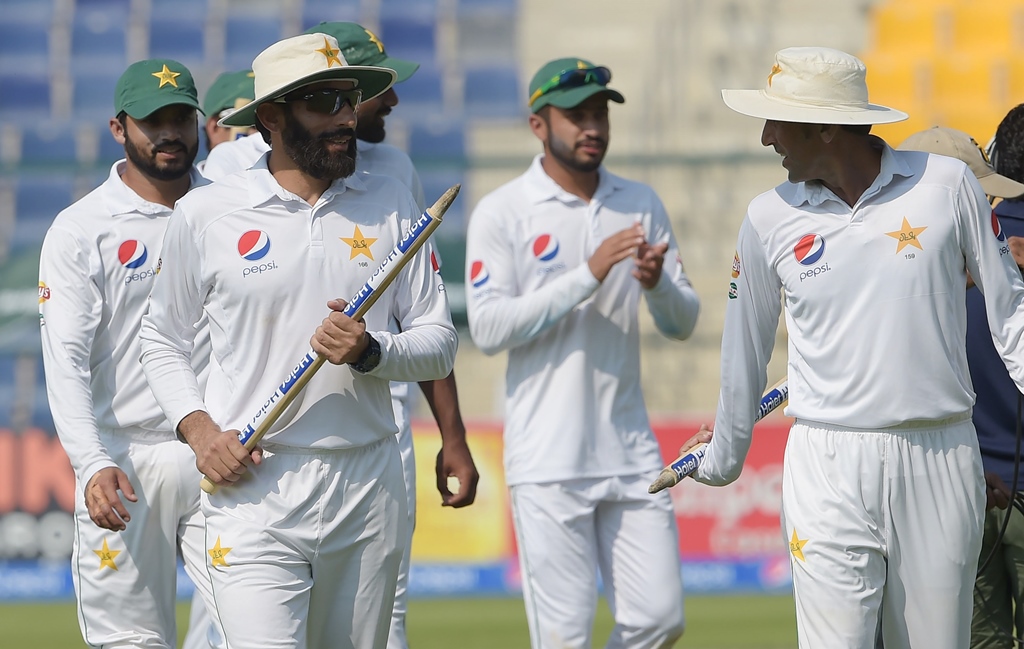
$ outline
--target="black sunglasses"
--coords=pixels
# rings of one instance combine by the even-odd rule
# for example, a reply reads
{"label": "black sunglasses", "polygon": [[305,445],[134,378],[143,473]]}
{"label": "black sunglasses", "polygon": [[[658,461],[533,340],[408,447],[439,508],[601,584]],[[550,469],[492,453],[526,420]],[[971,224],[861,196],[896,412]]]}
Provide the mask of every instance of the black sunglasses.
{"label": "black sunglasses", "polygon": [[344,105],[355,110],[361,101],[361,90],[346,90],[334,88],[322,88],[317,90],[307,91],[297,91],[273,100],[274,103],[288,103],[296,101],[304,101],[308,110],[312,112],[329,115],[336,115]]}

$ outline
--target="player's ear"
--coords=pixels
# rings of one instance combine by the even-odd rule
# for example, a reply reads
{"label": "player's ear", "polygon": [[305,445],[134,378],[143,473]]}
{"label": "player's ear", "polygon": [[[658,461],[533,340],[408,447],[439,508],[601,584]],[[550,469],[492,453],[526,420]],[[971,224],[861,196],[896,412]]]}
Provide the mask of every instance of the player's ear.
{"label": "player's ear", "polygon": [[822,141],[827,144],[831,143],[841,129],[841,126],[833,124],[831,125],[819,125],[819,129],[818,134]]}
{"label": "player's ear", "polygon": [[273,133],[280,133],[284,127],[284,118],[282,106],[271,102],[266,102],[259,105],[256,109],[256,119],[269,131]]}
{"label": "player's ear", "polygon": [[546,142],[548,138],[548,134],[549,126],[547,120],[541,114],[550,108],[546,106],[539,111],[541,112],[529,114],[528,123],[533,134],[542,142]]}
{"label": "player's ear", "polygon": [[109,128],[114,140],[123,146],[125,143],[125,124],[128,117],[123,114],[109,119]]}

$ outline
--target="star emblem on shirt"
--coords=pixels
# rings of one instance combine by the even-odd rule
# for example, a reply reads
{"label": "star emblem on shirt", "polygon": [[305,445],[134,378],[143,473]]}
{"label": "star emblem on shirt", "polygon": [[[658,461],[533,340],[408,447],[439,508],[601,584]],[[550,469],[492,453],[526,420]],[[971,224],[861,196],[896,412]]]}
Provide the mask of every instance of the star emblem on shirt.
{"label": "star emblem on shirt", "polygon": [[105,566],[115,571],[119,570],[114,559],[122,552],[119,550],[111,550],[108,545],[107,541],[104,537],[101,550],[92,550],[100,559],[99,569],[102,570]]}
{"label": "star emblem on shirt", "polygon": [[220,566],[229,567],[229,565],[226,561],[226,555],[233,549],[230,547],[222,547],[219,534],[213,548],[208,551],[211,561],[211,566]]}
{"label": "star emblem on shirt", "polygon": [[912,227],[906,217],[903,217],[902,228],[896,231],[886,233],[886,235],[894,238],[898,240],[896,252],[897,254],[903,250],[908,245],[916,247],[923,250],[918,237],[928,227]]}
{"label": "star emblem on shirt", "polygon": [[158,89],[163,87],[165,85],[169,84],[174,87],[178,87],[175,79],[182,73],[171,71],[164,63],[161,72],[150,73],[159,80],[159,84]]}
{"label": "star emblem on shirt", "polygon": [[315,51],[324,55],[326,59],[328,69],[334,64],[342,66],[341,60],[339,58],[340,50],[334,49],[331,46],[328,40],[324,36],[324,47],[316,50]]}
{"label": "star emblem on shirt", "polygon": [[772,80],[775,75],[782,72],[782,69],[776,62],[773,66],[768,76],[767,80],[767,84],[770,88],[772,85]]}
{"label": "star emblem on shirt", "polygon": [[364,29],[364,30],[368,36],[369,41],[377,47],[380,53],[384,53],[384,47],[382,43],[376,35],[368,29]]}
{"label": "star emblem on shirt", "polygon": [[790,551],[794,557],[805,562],[805,558],[803,552],[803,547],[808,543],[808,539],[799,539],[797,532],[794,528],[789,546]]}
{"label": "star emblem on shirt", "polygon": [[351,238],[339,237],[342,241],[351,247],[350,260],[354,259],[358,256],[363,255],[367,257],[372,261],[374,259],[369,247],[376,242],[378,238],[373,238],[365,237],[357,224]]}

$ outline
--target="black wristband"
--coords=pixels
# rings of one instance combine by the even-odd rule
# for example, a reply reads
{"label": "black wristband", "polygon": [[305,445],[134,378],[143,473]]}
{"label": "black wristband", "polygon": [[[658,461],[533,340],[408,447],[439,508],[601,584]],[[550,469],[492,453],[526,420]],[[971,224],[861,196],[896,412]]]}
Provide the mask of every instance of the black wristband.
{"label": "black wristband", "polygon": [[364,374],[373,370],[379,365],[381,358],[381,349],[379,344],[368,332],[369,343],[357,360],[349,365],[356,371]]}

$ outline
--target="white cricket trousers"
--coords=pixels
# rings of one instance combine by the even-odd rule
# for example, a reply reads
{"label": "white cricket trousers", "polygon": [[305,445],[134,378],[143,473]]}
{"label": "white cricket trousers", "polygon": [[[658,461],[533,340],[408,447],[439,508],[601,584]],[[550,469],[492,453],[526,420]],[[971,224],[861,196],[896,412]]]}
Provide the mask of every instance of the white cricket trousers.
{"label": "white cricket trousers", "polygon": [[411,559],[411,546],[416,517],[416,470],[412,432],[407,399],[398,399],[393,396],[392,401],[396,422],[399,429],[397,436],[407,494],[407,522],[405,546],[400,565],[387,645],[387,649],[408,649],[406,622],[408,595],[408,584]]}
{"label": "white cricket trousers", "polygon": [[537,484],[521,484],[510,487],[526,611],[533,649],[589,649],[598,595],[597,572],[599,568],[608,602],[616,623],[606,645],[608,649],[658,649],[672,647],[684,631],[683,594],[677,529],[670,499],[666,491],[653,496],[646,490],[658,472],[648,474]]}
{"label": "white cricket trousers", "polygon": [[101,432],[101,439],[117,466],[125,472],[139,500],[134,504],[119,494],[131,517],[124,531],[114,532],[100,528],[91,521],[84,500],[84,485],[76,483],[75,530],[72,560],[72,574],[79,605],[78,612],[82,633],[87,645],[107,649],[174,649],[178,644],[175,618],[177,561],[179,547],[185,562],[185,569],[208,605],[212,605],[211,587],[205,565],[204,526],[199,504],[199,475],[193,453],[187,445],[176,440],[167,440],[168,434],[143,431],[120,431],[116,433]]}
{"label": "white cricket trousers", "polygon": [[266,443],[263,461],[239,484],[202,497],[202,508],[207,517],[206,538],[214,596],[228,649],[385,649],[399,565],[406,538],[406,493],[395,435],[382,440],[362,447],[338,450],[295,448]]}
{"label": "white cricket trousers", "polygon": [[798,419],[791,430],[786,448],[783,481],[782,529],[791,554],[800,649],[874,649],[879,638],[886,649],[964,649],[969,646],[975,580],[985,511],[983,470],[975,430],[969,419],[880,430],[854,429]]}

